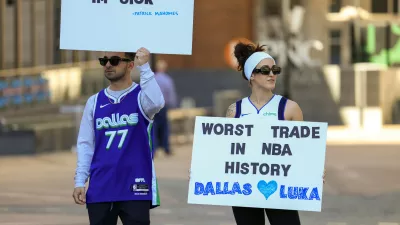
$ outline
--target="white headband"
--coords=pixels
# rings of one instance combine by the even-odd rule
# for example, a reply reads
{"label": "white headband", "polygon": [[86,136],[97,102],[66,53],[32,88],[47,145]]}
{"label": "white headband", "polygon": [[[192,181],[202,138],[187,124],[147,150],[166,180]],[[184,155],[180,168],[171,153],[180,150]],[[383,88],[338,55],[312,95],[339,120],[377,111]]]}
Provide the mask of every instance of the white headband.
{"label": "white headband", "polygon": [[248,80],[250,80],[250,78],[254,70],[258,63],[264,59],[272,59],[274,62],[275,64],[275,61],[272,56],[264,52],[254,52],[246,61],[244,67],[244,72]]}

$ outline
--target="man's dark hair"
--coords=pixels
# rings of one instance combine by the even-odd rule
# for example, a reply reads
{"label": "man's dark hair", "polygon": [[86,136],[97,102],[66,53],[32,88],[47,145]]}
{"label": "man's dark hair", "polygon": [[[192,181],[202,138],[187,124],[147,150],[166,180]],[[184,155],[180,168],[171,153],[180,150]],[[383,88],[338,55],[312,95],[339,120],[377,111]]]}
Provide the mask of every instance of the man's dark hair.
{"label": "man's dark hair", "polygon": [[136,53],[132,52],[125,52],[125,56],[129,59],[134,60],[136,55]]}

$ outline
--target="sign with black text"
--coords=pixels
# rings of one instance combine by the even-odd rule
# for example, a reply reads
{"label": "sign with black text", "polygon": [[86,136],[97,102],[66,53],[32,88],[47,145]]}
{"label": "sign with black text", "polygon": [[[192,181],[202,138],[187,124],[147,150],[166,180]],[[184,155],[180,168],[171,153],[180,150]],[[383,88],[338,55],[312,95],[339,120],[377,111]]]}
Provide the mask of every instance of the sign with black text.
{"label": "sign with black text", "polygon": [[234,118],[202,117],[196,117],[188,198],[188,203],[196,204],[285,209],[312,211],[321,211],[327,130],[327,123],[287,121],[272,121],[262,117]]}

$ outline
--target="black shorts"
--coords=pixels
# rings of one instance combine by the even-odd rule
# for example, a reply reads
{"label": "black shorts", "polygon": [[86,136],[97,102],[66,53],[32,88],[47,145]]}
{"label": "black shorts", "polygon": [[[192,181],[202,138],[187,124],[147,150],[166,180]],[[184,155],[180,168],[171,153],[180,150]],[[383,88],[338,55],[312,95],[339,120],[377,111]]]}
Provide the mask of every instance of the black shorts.
{"label": "black shorts", "polygon": [[267,209],[258,208],[236,207],[232,207],[235,220],[237,225],[265,225],[265,217],[264,210],[266,214],[271,225],[301,225],[299,216],[298,211],[292,210]]}
{"label": "black shorts", "polygon": [[124,225],[150,225],[150,215],[151,201],[122,201],[120,202],[92,203],[88,203],[87,207],[89,218],[90,225],[116,225],[119,217]]}

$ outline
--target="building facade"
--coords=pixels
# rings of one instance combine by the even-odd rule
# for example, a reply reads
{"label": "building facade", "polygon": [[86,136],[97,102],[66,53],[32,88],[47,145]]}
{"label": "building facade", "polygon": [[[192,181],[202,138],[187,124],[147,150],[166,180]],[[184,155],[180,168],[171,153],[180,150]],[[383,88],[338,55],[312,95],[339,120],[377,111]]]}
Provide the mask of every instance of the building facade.
{"label": "building facade", "polygon": [[[247,95],[249,90],[248,85],[232,67],[229,55],[230,43],[237,38],[244,38],[267,45],[269,52],[276,58],[279,65],[285,67],[283,76],[278,77],[276,93],[281,94],[286,90],[291,90],[293,99],[303,106],[305,118],[310,121],[327,121],[331,124],[348,124],[346,118],[357,123],[362,114],[373,115],[373,121],[389,123],[400,116],[400,71],[394,67],[400,62],[400,44],[397,44],[400,31],[398,24],[398,0],[228,0],[195,0],[193,42],[193,52],[190,56],[174,55],[156,55],[168,61],[171,75],[174,79],[180,99],[188,97],[195,100],[196,106],[205,107],[217,105],[214,94],[224,90],[240,90],[241,95]],[[96,61],[89,67],[69,64],[55,68],[37,67],[48,65],[95,60],[101,52],[67,51],[59,49],[60,17],[60,0],[0,0],[0,110],[12,107],[21,108],[21,104],[31,103],[41,99],[52,102],[74,101],[94,93],[109,84],[101,75],[102,69]],[[390,65],[390,69],[373,69],[365,76],[361,76],[354,65],[355,62],[376,62],[384,66]],[[291,85],[281,80],[291,76]],[[27,70],[6,70],[24,66]],[[393,108],[396,103],[399,109],[396,117]],[[324,105],[317,112],[314,105]],[[356,115],[354,118],[347,115]]]}
{"label": "building facade", "polygon": [[[0,0],[0,70],[21,67],[40,66],[50,64],[66,63],[74,61],[92,60],[97,58],[98,53],[79,51],[71,51],[59,50],[60,14],[60,0]],[[223,0],[217,1],[204,0],[200,1],[195,1],[193,43],[193,54],[189,56],[161,55],[169,61],[172,68],[182,68],[184,69],[200,67],[213,68],[219,68],[224,67],[224,61],[223,54],[224,46],[230,39],[243,36],[252,37],[252,1],[234,0]]]}
{"label": "building facade", "polygon": [[[396,45],[400,28],[396,24],[398,20],[399,6],[397,0],[250,0],[221,0],[217,1],[207,0],[195,1],[193,39],[193,54],[188,56],[176,55],[160,55],[156,57],[165,58],[173,69],[216,68],[220,69],[229,68],[225,55],[225,50],[229,42],[237,38],[246,38],[252,41],[265,43],[270,47],[271,51],[282,58],[286,48],[294,48],[292,57],[301,58],[306,52],[310,57],[302,61],[318,59],[322,65],[329,64],[349,65],[356,61],[369,61],[384,62],[386,51],[395,55],[386,57],[395,63],[400,56],[397,52]],[[0,69],[45,65],[97,59],[98,53],[59,50],[60,12],[60,0],[0,0]],[[284,30],[289,27],[285,22],[290,9],[300,5],[305,12],[296,22],[302,27],[291,45],[286,39]],[[359,17],[355,16],[354,8],[345,6],[356,6],[361,8]]]}

